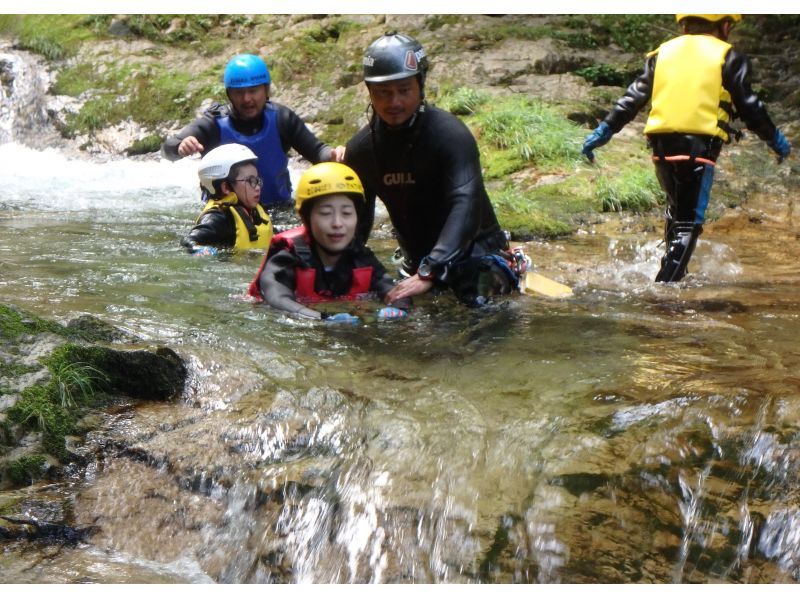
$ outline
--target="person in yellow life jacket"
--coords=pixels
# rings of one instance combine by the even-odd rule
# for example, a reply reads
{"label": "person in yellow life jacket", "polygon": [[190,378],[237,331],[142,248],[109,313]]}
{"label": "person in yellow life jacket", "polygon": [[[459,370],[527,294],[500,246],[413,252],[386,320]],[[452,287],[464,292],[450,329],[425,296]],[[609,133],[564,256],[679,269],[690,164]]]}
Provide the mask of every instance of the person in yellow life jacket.
{"label": "person in yellow life jacket", "polygon": [[192,253],[206,255],[216,254],[219,249],[230,249],[236,252],[252,250],[265,250],[269,247],[273,234],[271,219],[259,202],[262,183],[256,166],[257,156],[248,148],[239,144],[224,144],[210,151],[201,159],[198,171],[201,186],[209,195],[209,199],[190,232],[184,238],[181,244]]}
{"label": "person in yellow life jacket", "polygon": [[783,134],[772,122],[763,103],[753,91],[750,84],[751,68],[748,58],[729,44],[727,40],[734,25],[742,19],[739,14],[678,14],[675,19],[683,29],[683,34],[666,42],[647,56],[644,71],[628,88],[599,126],[585,139],[582,152],[590,161],[594,161],[593,150],[605,144],[630,121],[648,102],[652,103],[644,131],[652,150],[657,178],[667,197],[665,236],[666,248],[656,282],[676,282],[683,278],[704,223],[713,179],[715,164],[723,145],[736,139],[740,134],[730,126],[734,117],[738,117],[777,154],[779,163],[789,155],[791,147]]}
{"label": "person in yellow life jacket", "polygon": [[[357,300],[375,296],[383,300],[395,283],[381,263],[356,235],[359,216],[365,205],[363,186],[355,172],[345,164],[330,162],[313,165],[301,176],[296,193],[296,209],[304,225],[275,235],[265,258],[248,291],[249,295],[271,306],[305,318],[324,319],[328,323],[358,324],[358,317],[345,313],[326,314],[316,305],[333,300]],[[406,318],[410,300],[400,300],[395,305],[378,309],[377,320]]]}

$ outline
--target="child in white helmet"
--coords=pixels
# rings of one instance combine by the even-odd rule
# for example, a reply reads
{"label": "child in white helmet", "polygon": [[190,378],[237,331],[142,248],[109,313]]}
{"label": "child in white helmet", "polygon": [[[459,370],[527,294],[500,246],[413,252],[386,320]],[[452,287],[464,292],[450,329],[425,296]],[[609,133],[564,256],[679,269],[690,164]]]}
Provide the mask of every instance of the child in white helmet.
{"label": "child in white helmet", "polygon": [[239,144],[226,144],[213,149],[201,159],[198,173],[201,186],[209,195],[209,199],[192,229],[182,241],[182,245],[195,254],[215,254],[220,248],[236,251],[265,250],[269,247],[273,234],[272,221],[259,202],[263,182],[256,167],[257,157],[249,148]]}

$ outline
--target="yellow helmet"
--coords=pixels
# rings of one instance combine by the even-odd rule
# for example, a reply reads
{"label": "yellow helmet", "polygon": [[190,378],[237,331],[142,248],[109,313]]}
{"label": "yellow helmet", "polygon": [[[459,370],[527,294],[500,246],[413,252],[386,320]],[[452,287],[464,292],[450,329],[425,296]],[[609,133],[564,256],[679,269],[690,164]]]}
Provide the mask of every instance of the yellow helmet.
{"label": "yellow helmet", "polygon": [[711,22],[715,22],[728,19],[734,22],[739,22],[743,19],[741,14],[676,14],[676,22],[680,23],[685,18],[692,17],[702,19]]}
{"label": "yellow helmet", "polygon": [[324,162],[315,165],[306,170],[301,177],[297,186],[295,207],[299,213],[305,202],[329,195],[336,194],[345,194],[349,196],[355,201],[364,202],[364,191],[361,181],[353,170],[344,164],[333,162]]}

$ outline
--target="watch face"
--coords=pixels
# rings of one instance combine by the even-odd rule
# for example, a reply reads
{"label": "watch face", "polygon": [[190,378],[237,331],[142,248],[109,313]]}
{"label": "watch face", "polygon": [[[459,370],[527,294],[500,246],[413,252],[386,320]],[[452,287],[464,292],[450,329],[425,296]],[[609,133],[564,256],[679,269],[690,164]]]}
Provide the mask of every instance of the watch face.
{"label": "watch face", "polygon": [[424,279],[431,278],[432,272],[429,264],[423,263],[418,267],[417,273],[419,277]]}

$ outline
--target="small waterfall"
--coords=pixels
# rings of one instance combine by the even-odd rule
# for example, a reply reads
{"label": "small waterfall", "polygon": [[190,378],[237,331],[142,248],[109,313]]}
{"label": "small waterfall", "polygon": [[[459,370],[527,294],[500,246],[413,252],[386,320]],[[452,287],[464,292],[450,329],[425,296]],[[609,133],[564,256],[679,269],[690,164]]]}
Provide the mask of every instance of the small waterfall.
{"label": "small waterfall", "polygon": [[50,76],[46,68],[39,59],[28,53],[19,51],[10,52],[7,45],[0,45],[0,144],[4,144],[27,135],[32,138],[25,145],[38,146],[39,137],[46,131],[49,124],[46,96],[50,83]]}

